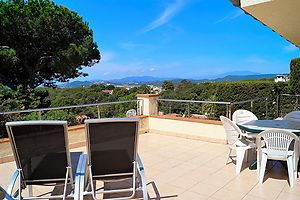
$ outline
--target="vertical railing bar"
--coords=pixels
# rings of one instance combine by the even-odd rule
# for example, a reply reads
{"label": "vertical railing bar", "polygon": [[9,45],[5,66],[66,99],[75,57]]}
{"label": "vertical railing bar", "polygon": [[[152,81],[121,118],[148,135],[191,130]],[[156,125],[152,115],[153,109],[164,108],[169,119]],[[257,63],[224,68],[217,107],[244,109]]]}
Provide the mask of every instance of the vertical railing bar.
{"label": "vertical railing bar", "polygon": [[38,119],[41,120],[42,120],[42,115],[41,111],[38,111]]}
{"label": "vertical railing bar", "polygon": [[97,113],[99,120],[101,117],[100,108],[98,104],[96,107],[97,107]]}
{"label": "vertical railing bar", "polygon": [[230,104],[229,107],[229,116],[228,114],[229,117],[228,118],[232,120],[232,108],[233,104]]}
{"label": "vertical railing bar", "polygon": [[268,96],[265,100],[266,114],[266,119],[268,116]]}

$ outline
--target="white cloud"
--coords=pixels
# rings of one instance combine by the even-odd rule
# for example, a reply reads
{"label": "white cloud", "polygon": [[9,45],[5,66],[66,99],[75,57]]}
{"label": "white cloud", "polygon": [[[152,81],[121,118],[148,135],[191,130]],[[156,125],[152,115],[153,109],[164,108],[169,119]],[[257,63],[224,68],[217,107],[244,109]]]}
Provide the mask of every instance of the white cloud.
{"label": "white cloud", "polygon": [[290,44],[286,46],[282,49],[286,52],[293,52],[299,50],[299,48],[292,44]]}
{"label": "white cloud", "polygon": [[222,23],[223,22],[229,20],[233,20],[243,15],[245,13],[241,10],[237,10],[237,11],[230,13],[224,17],[214,22],[214,24]]}
{"label": "white cloud", "polygon": [[151,72],[155,71],[157,70],[153,67],[148,70]]}
{"label": "white cloud", "polygon": [[153,21],[145,28],[141,31],[141,33],[145,33],[155,29],[169,22],[183,7],[187,2],[186,0],[175,0],[173,3],[166,7],[166,9],[162,12],[158,18]]}

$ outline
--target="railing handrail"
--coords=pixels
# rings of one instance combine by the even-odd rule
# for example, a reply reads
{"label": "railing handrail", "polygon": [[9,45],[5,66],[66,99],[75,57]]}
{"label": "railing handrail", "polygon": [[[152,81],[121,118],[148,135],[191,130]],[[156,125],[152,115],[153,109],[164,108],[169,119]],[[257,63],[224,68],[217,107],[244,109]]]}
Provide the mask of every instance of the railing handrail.
{"label": "railing handrail", "polygon": [[278,94],[281,96],[287,96],[300,97],[300,95],[292,94]]}
{"label": "railing handrail", "polygon": [[67,106],[58,107],[40,108],[24,110],[16,110],[10,111],[0,112],[1,115],[12,114],[23,113],[34,112],[43,111],[58,110],[65,109],[87,107],[93,106],[108,105],[112,104],[129,103],[134,102],[141,101],[140,99],[137,99],[133,100],[120,101],[110,102],[103,102],[88,104],[83,104]]}
{"label": "railing handrail", "polygon": [[191,103],[204,103],[219,104],[229,105],[232,103],[230,102],[225,102],[217,101],[201,100],[185,100],[169,99],[158,99],[158,101],[174,102],[178,102]]}
{"label": "railing handrail", "polygon": [[260,97],[252,99],[242,101],[234,102],[230,103],[233,105],[241,104],[251,102],[258,100],[264,99],[268,99],[268,97]]}
{"label": "railing handrail", "polygon": [[259,98],[255,98],[242,101],[232,102],[218,101],[202,100],[186,100],[170,99],[158,99],[159,101],[174,102],[192,103],[206,103],[217,104],[230,105],[234,105],[241,104],[254,101],[262,99],[266,99],[269,97],[257,97]]}

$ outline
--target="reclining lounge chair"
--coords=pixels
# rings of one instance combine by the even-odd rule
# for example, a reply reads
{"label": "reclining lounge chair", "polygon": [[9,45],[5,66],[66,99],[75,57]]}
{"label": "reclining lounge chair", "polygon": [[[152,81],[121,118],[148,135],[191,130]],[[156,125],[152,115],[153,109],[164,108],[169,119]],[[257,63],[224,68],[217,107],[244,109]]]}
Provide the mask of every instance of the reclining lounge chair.
{"label": "reclining lounge chair", "polygon": [[[148,199],[144,169],[141,161],[137,153],[138,135],[138,125],[139,119],[131,118],[117,118],[113,119],[95,119],[85,120],[87,143],[87,150],[88,156],[82,154],[78,166],[81,170],[78,172],[81,174],[80,183],[80,190],[79,195],[82,200],[84,196],[89,195],[96,199],[96,194],[110,195],[114,193],[123,194],[112,199],[126,199],[133,198],[138,190],[142,191],[143,199]],[[93,182],[97,180],[104,181],[131,180],[129,186],[125,188],[112,189],[108,190],[105,187],[101,189],[96,189]]]}
{"label": "reclining lounge chair", "polygon": [[[71,164],[71,160],[68,146],[67,121],[20,121],[18,122],[6,122],[6,128],[10,139],[17,168],[6,191],[1,191],[6,194],[6,199],[10,200],[11,199],[21,200],[30,199],[65,199],[68,197],[74,197],[74,199],[78,199],[78,193],[74,195],[74,184]],[[33,196],[32,185],[55,186],[59,184],[63,184],[63,190],[61,194],[51,196],[46,194],[42,196]],[[28,186],[29,195],[25,197],[21,192]],[[67,194],[67,185],[72,184],[72,190],[71,194]],[[12,190],[17,182],[17,192]]]}

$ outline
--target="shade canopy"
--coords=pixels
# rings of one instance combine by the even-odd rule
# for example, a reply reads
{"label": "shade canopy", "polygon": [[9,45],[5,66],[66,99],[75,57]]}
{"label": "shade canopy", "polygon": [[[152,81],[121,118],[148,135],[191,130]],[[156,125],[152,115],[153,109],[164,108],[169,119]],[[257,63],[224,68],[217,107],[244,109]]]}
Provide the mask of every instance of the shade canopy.
{"label": "shade canopy", "polygon": [[300,0],[230,0],[234,5],[239,7],[247,13],[267,26],[298,47],[300,47]]}

